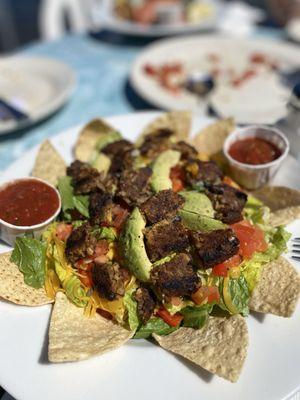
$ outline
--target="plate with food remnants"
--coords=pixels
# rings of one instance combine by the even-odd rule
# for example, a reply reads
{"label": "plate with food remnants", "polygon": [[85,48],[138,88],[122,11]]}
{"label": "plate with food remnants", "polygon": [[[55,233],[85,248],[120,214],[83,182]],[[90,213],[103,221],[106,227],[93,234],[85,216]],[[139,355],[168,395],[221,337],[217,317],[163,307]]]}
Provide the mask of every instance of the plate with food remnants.
{"label": "plate with food remnants", "polygon": [[156,37],[167,36],[177,34],[188,33],[211,30],[215,28],[222,9],[222,2],[218,0],[192,0],[185,2],[178,0],[143,0],[139,1],[125,0],[104,0],[98,10],[99,14],[98,18],[105,27],[118,33],[137,36],[150,37]]}
{"label": "plate with food remnants", "polygon": [[163,39],[148,46],[137,57],[131,71],[130,80],[133,87],[139,95],[155,106],[166,110],[183,109],[190,109],[205,115],[214,115],[222,118],[233,117],[239,124],[251,124],[256,123],[273,124],[286,116],[287,112],[287,103],[292,89],[299,79],[300,64],[299,48],[294,45],[263,40],[239,39],[225,37],[210,35],[196,35],[179,38]]}
{"label": "plate with food remnants", "polygon": [[288,154],[289,144],[279,130],[261,126],[238,127],[232,119],[212,120],[193,115],[185,110],[167,113],[147,112],[94,120],[85,125],[69,129],[26,153],[3,173],[0,184],[0,304],[1,336],[0,381],[5,390],[18,399],[76,399],[101,397],[112,399],[140,397],[144,399],[187,396],[192,399],[216,399],[222,393],[222,399],[285,399],[299,389],[299,309],[297,305],[300,289],[298,252],[300,221],[300,183],[295,160]]}

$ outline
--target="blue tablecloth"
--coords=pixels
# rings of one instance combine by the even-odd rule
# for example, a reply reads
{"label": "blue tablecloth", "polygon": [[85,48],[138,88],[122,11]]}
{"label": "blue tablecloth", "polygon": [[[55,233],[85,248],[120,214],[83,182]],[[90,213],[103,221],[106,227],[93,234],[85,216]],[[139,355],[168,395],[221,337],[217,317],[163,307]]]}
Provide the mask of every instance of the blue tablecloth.
{"label": "blue tablecloth", "polygon": [[[87,121],[96,116],[105,116],[130,112],[136,109],[146,109],[151,107],[135,95],[128,83],[128,75],[132,62],[147,41],[140,39],[133,39],[127,38],[107,32],[103,32],[95,37],[80,35],[69,35],[56,42],[34,44],[22,50],[25,55],[52,57],[66,62],[75,70],[77,77],[77,83],[75,91],[72,97],[65,107],[53,116],[34,127],[0,137],[0,171],[5,169],[9,164],[20,156],[26,150],[41,142],[46,138],[56,134],[67,128]],[[256,37],[280,37],[280,31],[265,29],[257,32]]]}

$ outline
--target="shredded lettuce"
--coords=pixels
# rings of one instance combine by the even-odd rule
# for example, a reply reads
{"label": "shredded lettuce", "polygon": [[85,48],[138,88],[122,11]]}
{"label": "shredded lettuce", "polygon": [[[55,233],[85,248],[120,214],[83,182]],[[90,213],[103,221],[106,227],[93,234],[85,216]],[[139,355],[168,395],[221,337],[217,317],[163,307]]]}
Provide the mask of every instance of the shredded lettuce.
{"label": "shredded lettuce", "polygon": [[211,312],[213,308],[213,304],[203,304],[205,305],[197,306],[188,306],[182,309],[181,313],[184,317],[183,321],[183,325],[186,327],[191,327],[196,329],[200,329],[201,328],[206,324],[208,317]]}
{"label": "shredded lettuce", "polygon": [[249,309],[248,305],[250,296],[249,289],[247,281],[242,273],[239,278],[225,278],[223,282],[223,299],[226,306],[230,313],[235,314],[241,314],[246,317],[249,313]]}
{"label": "shredded lettuce", "polygon": [[170,326],[160,318],[158,317],[152,317],[146,324],[141,326],[136,333],[134,337],[135,338],[137,339],[146,338],[150,337],[152,333],[155,333],[159,335],[167,335],[178,329],[177,327],[172,327]]}
{"label": "shredded lettuce", "polygon": [[20,271],[24,276],[24,282],[28,285],[33,287],[37,289],[43,287],[45,280],[45,271],[46,249],[46,244],[40,240],[24,236],[26,237],[18,237],[15,242],[15,246],[11,256],[11,261],[17,265]]}
{"label": "shredded lettuce", "polygon": [[116,241],[117,237],[116,231],[114,228],[110,227],[101,227],[94,230],[93,229],[93,234],[97,239],[98,240],[104,239],[110,241]]}
{"label": "shredded lettuce", "polygon": [[77,210],[82,215],[87,218],[89,218],[89,197],[85,195],[75,195],[72,184],[72,178],[68,176],[64,176],[59,178],[58,183],[58,189],[60,193],[62,204],[62,208],[64,216],[67,220],[72,220],[70,212],[72,210]]}
{"label": "shredded lettuce", "polygon": [[268,223],[270,214],[270,209],[267,207],[260,201],[254,197],[250,195],[249,194],[248,199],[243,212],[246,219],[250,220],[253,224],[264,224]]}
{"label": "shredded lettuce", "polygon": [[137,313],[137,302],[133,297],[136,290],[135,288],[131,289],[132,290],[127,291],[123,299],[123,302],[126,309],[128,313],[128,322],[129,326],[132,331],[136,331],[139,325],[139,321]]}

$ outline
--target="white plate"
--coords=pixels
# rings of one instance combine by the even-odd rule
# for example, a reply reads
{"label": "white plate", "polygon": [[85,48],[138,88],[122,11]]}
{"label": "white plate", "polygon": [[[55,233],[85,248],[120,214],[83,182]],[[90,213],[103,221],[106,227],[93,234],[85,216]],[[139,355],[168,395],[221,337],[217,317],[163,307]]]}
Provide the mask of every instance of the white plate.
{"label": "white plate", "polygon": [[75,76],[73,70],[67,65],[53,59],[18,56],[0,59],[0,97],[11,103],[19,108],[29,116],[29,119],[17,121],[13,120],[5,121],[0,121],[0,134],[26,127],[50,115],[62,106],[67,100],[71,94],[75,86]]}
{"label": "white plate", "polygon": [[[143,68],[148,63],[158,65],[175,61],[181,62],[188,71],[195,70],[201,70],[206,71],[208,67],[204,57],[213,52],[221,55],[223,65],[232,66],[236,69],[245,68],[246,61],[253,52],[261,52],[279,61],[285,71],[295,68],[300,68],[300,51],[299,47],[278,42],[259,40],[238,39],[213,35],[194,35],[187,37],[160,40],[148,46],[138,55],[131,70],[130,81],[135,90],[146,100],[157,107],[169,110],[176,109],[192,109],[200,113],[204,113],[207,105],[206,101],[199,101],[196,96],[185,91],[178,95],[173,94],[162,88],[155,80],[144,73]],[[289,96],[290,90],[277,82],[279,78],[276,73],[275,79],[270,79],[270,74],[266,80],[257,78],[252,79],[242,85],[233,98],[232,93],[227,90],[217,89],[212,99],[221,115],[233,116],[240,123],[263,123],[270,124],[274,123],[286,114],[286,105]],[[257,90],[253,87],[255,82]]]}
{"label": "white plate", "polygon": [[171,36],[169,35],[198,32],[215,28],[217,24],[217,20],[221,12],[222,8],[220,0],[211,0],[209,1],[214,7],[215,12],[212,16],[202,20],[197,23],[185,23],[170,25],[164,24],[150,25],[150,26],[138,24],[133,22],[119,19],[115,14],[113,10],[113,0],[103,0],[102,7],[95,13],[99,14],[97,18],[100,20],[104,27],[118,33],[137,36],[152,37]]}
{"label": "white plate", "polygon": [[288,23],[285,29],[286,33],[287,34],[289,38],[298,43],[300,43],[300,17],[296,18],[294,18],[288,22]]}
{"label": "white plate", "polygon": [[[232,384],[185,361],[144,340],[132,341],[120,349],[86,361],[62,364],[48,364],[47,359],[47,333],[51,306],[35,308],[20,307],[4,302],[0,302],[0,385],[19,400],[74,400],[91,399],[124,400],[141,399],[145,400],[162,399],[182,400],[184,398],[192,400],[204,399],[209,400],[274,400],[285,399],[299,388],[299,370],[300,348],[299,344],[300,312],[299,306],[292,318],[286,319],[273,316],[251,315],[247,320],[249,328],[250,342],[247,360],[238,383]],[[129,139],[134,139],[143,126],[158,113],[137,113],[130,115],[108,118],[108,122],[117,128]],[[1,181],[23,176],[30,173],[37,150],[36,148],[27,153],[10,167],[1,177]],[[77,126],[53,138],[52,142],[69,163],[72,159],[71,150],[79,130]],[[292,186],[300,187],[300,178],[295,169],[294,162],[291,158],[278,178],[279,183],[290,184],[289,174],[293,177]],[[209,120],[197,117],[193,122],[193,132],[206,125]],[[300,220],[289,225],[289,230],[296,235],[300,228]]]}

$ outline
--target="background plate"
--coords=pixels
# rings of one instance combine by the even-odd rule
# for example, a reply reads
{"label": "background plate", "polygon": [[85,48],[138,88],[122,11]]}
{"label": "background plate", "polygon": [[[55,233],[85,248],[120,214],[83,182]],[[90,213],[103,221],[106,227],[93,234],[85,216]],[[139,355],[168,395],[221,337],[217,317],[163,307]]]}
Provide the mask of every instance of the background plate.
{"label": "background plate", "polygon": [[[300,312],[299,305],[292,319],[288,319],[267,315],[252,314],[247,320],[249,328],[250,344],[247,359],[239,381],[235,384],[230,383],[201,369],[186,361],[165,351],[152,343],[142,340],[134,340],[117,350],[92,359],[75,363],[57,364],[49,364],[47,360],[47,335],[51,306],[33,308],[19,307],[3,301],[0,304],[0,385],[16,398],[20,400],[78,400],[99,398],[113,400],[130,400],[138,398],[143,400],[164,399],[181,400],[185,398],[192,400],[214,400],[218,399],[227,400],[283,400],[299,389],[299,370],[300,348],[299,344]],[[121,131],[126,138],[133,140],[144,125],[158,115],[157,113],[137,113],[130,115],[108,118],[107,121]],[[37,150],[35,147],[16,162],[2,175],[1,182],[29,174],[32,167]],[[52,142],[69,163],[72,159],[72,147],[75,141],[80,127],[75,127],[53,138]],[[277,178],[277,182],[300,188],[300,177],[297,173],[295,161],[290,158]],[[206,125],[210,120],[198,118],[193,119],[193,133]],[[300,221],[296,221],[288,227],[292,233],[299,236]],[[7,247],[1,246],[0,251],[5,251]]]}

